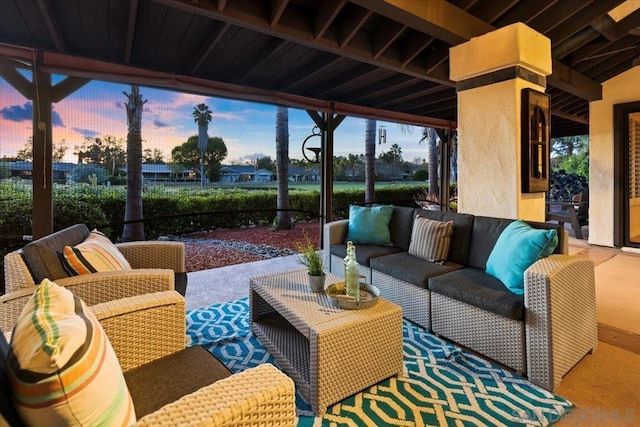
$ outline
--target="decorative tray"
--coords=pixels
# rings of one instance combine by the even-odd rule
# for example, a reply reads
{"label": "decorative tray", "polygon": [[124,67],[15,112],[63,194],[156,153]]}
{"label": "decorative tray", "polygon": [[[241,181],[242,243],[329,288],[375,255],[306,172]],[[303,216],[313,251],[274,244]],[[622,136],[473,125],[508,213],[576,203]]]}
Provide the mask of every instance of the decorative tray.
{"label": "decorative tray", "polygon": [[346,289],[345,282],[341,281],[328,286],[325,291],[334,304],[340,308],[352,310],[365,309],[374,306],[378,301],[380,293],[378,289],[374,286],[363,283],[360,283],[360,301],[357,303],[354,297],[346,295]]}

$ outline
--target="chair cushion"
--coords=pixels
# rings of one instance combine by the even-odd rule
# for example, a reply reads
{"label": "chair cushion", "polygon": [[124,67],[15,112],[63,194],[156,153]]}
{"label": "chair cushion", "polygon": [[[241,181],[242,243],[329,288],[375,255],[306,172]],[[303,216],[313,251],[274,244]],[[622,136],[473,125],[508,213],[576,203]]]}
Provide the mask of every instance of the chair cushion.
{"label": "chair cushion", "polygon": [[524,320],[524,297],[517,295],[510,291],[497,279],[487,274],[483,270],[472,268],[466,268],[430,278],[428,282],[428,287],[431,291],[505,317],[516,320]]}
{"label": "chair cushion", "polygon": [[393,211],[393,206],[389,205],[384,205],[369,207],[364,207],[355,205],[351,205],[349,209],[349,221],[346,241],[351,241],[355,244],[366,244],[373,245],[392,246],[389,229],[389,225]]}
{"label": "chair cushion", "polygon": [[194,346],[150,362],[128,371],[124,375],[136,409],[136,415],[141,418],[182,397],[232,374],[228,368],[202,346]]}
{"label": "chair cushion", "polygon": [[414,218],[415,217],[414,208],[398,206],[394,206],[393,213],[389,225],[390,236],[393,246],[398,247],[406,251],[409,247]]}
{"label": "chair cushion", "polygon": [[441,264],[447,260],[453,231],[453,221],[437,221],[417,216],[414,221],[410,245],[408,251],[409,254],[428,261]]}
{"label": "chair cushion", "polygon": [[443,274],[462,268],[462,265],[450,262],[446,262],[441,265],[421,259],[411,255],[407,251],[371,259],[371,268],[375,270],[416,286],[423,288],[427,288],[427,282],[429,278]]}
{"label": "chair cushion", "polygon": [[9,376],[16,407],[22,418],[28,425],[129,425],[135,422],[135,411],[120,366],[113,349],[99,322],[84,303],[67,289],[45,279],[27,302],[17,322],[11,341],[11,347],[8,358]]}
{"label": "chair cushion", "polygon": [[26,263],[30,270],[36,284],[40,283],[43,279],[47,278],[51,280],[55,280],[60,278],[69,277],[69,275],[64,269],[57,255],[64,250],[64,246],[72,246],[80,243],[90,234],[89,230],[85,224],[77,224],[36,240],[26,245],[21,249]]}
{"label": "chair cushion", "polygon": [[536,230],[523,221],[517,220],[508,225],[501,234],[491,252],[486,264],[486,272],[500,280],[507,288],[518,295],[524,295],[524,271],[545,254],[553,253],[558,242],[555,230]]}
{"label": "chair cushion", "polygon": [[65,246],[61,254],[60,259],[65,270],[70,276],[88,274],[100,272],[126,270],[131,269],[130,264],[113,243],[102,233],[94,229],[86,239],[81,243],[74,246]]}

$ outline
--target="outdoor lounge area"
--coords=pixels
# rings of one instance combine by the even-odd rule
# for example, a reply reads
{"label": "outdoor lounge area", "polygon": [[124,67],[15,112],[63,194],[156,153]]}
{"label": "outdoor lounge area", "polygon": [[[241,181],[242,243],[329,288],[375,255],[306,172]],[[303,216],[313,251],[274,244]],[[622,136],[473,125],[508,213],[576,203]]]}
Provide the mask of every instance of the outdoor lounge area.
{"label": "outdoor lounge area", "polygon": [[[640,254],[640,3],[636,0],[533,1],[453,0],[220,0],[40,1],[4,0],[0,4],[0,83],[8,103],[0,105],[0,152],[29,158],[16,192],[4,194],[3,209],[28,192],[28,207],[4,215],[22,225],[6,233],[26,244],[3,253],[6,291],[0,298],[0,426],[47,425],[386,426],[412,425],[639,426],[640,398],[637,385],[640,362],[639,287]],[[213,99],[270,105],[277,127],[271,136],[279,172],[286,172],[290,146],[317,166],[311,179],[290,169],[278,182],[320,184],[312,214],[319,219],[325,288],[346,282],[343,260],[356,216],[338,220],[346,208],[378,209],[376,161],[399,146],[376,123],[417,127],[422,133],[413,140],[428,174],[429,197],[440,211],[388,204],[387,240],[371,242],[379,228],[362,224],[353,267],[371,287],[369,308],[348,310],[326,292],[314,292],[295,255],[186,273],[184,247],[168,228],[147,240],[92,232],[91,221],[102,221],[112,231],[151,221],[164,225],[171,208],[142,211],[142,200],[157,197],[157,189],[143,188],[135,178],[142,144],[157,143],[144,133],[153,127],[172,153],[192,137],[165,119],[178,115],[179,104],[207,108],[182,119],[198,132],[191,176],[200,175],[201,194],[206,194],[205,155],[210,139],[202,119],[217,120],[211,127],[240,152],[241,139],[224,133],[222,121],[249,134],[255,155],[264,136],[250,130],[261,114],[241,116],[205,105]],[[107,111],[125,117],[128,126],[113,138],[127,138],[127,162],[126,199],[111,198],[108,210],[89,209],[87,200],[104,187],[95,174],[74,197],[60,198],[54,159],[64,131],[73,132],[71,144],[100,139]],[[555,142],[581,136],[588,146],[578,167],[589,185],[558,199],[550,198]],[[93,81],[123,85],[127,101],[103,102],[98,113],[73,123],[66,103]],[[334,194],[338,153],[363,161],[363,200],[345,202]],[[217,170],[231,184],[250,180],[255,188],[279,174],[258,168],[258,158],[246,157],[240,167]],[[288,108],[304,114],[319,145],[305,146],[306,138],[289,138]],[[140,89],[170,91],[174,95],[153,106],[138,95],[137,117],[132,107]],[[281,184],[273,205],[250,208],[278,210],[290,192]],[[213,216],[205,199],[187,215]],[[343,137],[351,118],[358,119],[359,137]],[[352,293],[341,304],[361,304]],[[181,223],[196,231],[198,219]],[[573,158],[571,143],[562,156]],[[19,150],[28,137],[29,150]]]}

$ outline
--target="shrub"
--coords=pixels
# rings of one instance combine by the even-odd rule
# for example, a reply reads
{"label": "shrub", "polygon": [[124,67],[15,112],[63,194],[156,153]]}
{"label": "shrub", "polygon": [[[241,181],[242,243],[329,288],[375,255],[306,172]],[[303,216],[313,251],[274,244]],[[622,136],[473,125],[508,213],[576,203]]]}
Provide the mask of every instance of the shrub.
{"label": "shrub", "polygon": [[75,167],[72,173],[71,177],[74,183],[78,183],[99,184],[103,184],[106,182],[107,178],[106,172],[99,166],[91,164],[83,164]]}

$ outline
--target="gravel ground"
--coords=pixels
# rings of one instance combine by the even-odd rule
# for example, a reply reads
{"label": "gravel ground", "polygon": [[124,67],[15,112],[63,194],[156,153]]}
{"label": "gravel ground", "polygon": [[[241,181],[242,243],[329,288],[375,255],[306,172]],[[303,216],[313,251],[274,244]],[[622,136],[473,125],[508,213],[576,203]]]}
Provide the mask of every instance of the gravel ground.
{"label": "gravel ground", "polygon": [[295,244],[304,241],[307,237],[313,242],[319,242],[319,222],[297,222],[291,230],[273,230],[268,226],[254,226],[231,229],[218,229],[213,231],[193,233],[181,236],[175,239],[185,243],[185,271],[190,272],[267,259],[295,254]]}

